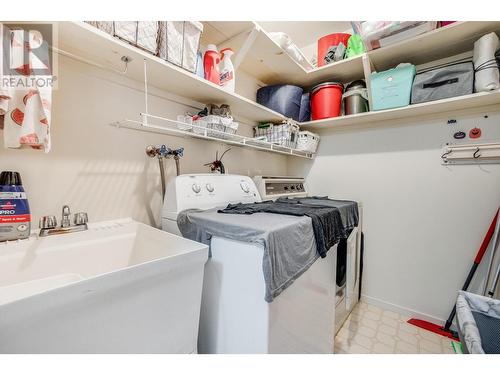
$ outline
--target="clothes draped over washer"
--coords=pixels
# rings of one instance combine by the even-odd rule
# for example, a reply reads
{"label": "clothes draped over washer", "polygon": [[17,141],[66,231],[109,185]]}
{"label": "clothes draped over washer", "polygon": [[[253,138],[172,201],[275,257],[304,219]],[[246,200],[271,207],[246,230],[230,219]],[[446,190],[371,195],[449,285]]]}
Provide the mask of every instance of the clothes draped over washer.
{"label": "clothes draped over washer", "polygon": [[358,226],[359,222],[358,202],[346,200],[337,200],[331,199],[326,196],[310,196],[312,197],[298,198],[294,198],[282,197],[277,199],[277,202],[288,203],[298,203],[323,206],[329,206],[338,208],[341,214],[345,233],[345,237],[340,239],[337,248],[337,266],[336,279],[337,285],[343,285],[345,282],[347,269],[346,265],[347,259],[347,238],[353,229]]}
{"label": "clothes draped over washer", "polygon": [[[260,245],[263,249],[262,269],[265,286],[265,300],[269,303],[306,271],[319,257],[310,218],[305,216],[296,216],[262,213],[257,213],[250,215],[231,215],[218,213],[216,208],[209,210],[186,210],[179,213],[177,219],[179,229],[184,237],[210,246],[210,256],[216,256],[217,249],[212,246],[212,237],[218,237]],[[237,252],[236,246],[232,247]]]}
{"label": "clothes draped over washer", "polygon": [[[321,199],[315,199],[313,204],[306,205],[290,200],[282,203],[268,202],[245,205],[230,205],[221,211],[229,210],[225,213],[219,213],[217,209],[203,210],[185,210],[178,214],[177,222],[179,229],[184,237],[210,245],[210,257],[212,254],[211,238],[218,237],[258,244],[264,247],[262,266],[265,284],[265,301],[270,302],[302,275],[321,255],[317,245],[318,238],[324,237],[321,248],[325,255],[329,244],[344,241],[350,231],[358,222],[358,211],[356,202]],[[323,234],[316,236],[313,223],[313,217]],[[323,231],[322,224],[330,223],[330,227]],[[323,207],[318,202],[325,202]],[[262,211],[265,206],[268,211]]]}
{"label": "clothes draped over washer", "polygon": [[331,199],[326,196],[310,196],[312,197],[298,198],[292,198],[282,197],[277,199],[276,201],[282,203],[298,203],[310,205],[326,206],[330,207],[334,207],[338,208],[341,214],[342,218],[342,222],[346,233],[358,226],[359,220],[359,211],[357,202],[348,200],[339,200]]}
{"label": "clothes draped over washer", "polygon": [[338,208],[325,206],[303,204],[298,202],[286,202],[264,201],[266,202],[229,204],[226,208],[218,211],[219,213],[230,214],[252,214],[261,212],[297,216],[306,216],[311,218],[318,253],[323,259],[331,247],[338,243],[341,238],[345,238],[346,236],[342,221],[342,217]]}

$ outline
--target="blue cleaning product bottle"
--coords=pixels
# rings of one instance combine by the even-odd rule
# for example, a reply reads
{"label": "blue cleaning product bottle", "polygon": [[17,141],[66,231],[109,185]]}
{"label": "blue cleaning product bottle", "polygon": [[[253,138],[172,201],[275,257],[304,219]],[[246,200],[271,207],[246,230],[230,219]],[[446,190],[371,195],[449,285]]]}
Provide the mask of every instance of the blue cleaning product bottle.
{"label": "blue cleaning product bottle", "polygon": [[28,238],[30,234],[31,215],[26,194],[22,185],[20,174],[18,172],[4,171],[0,175],[0,241],[14,240]]}

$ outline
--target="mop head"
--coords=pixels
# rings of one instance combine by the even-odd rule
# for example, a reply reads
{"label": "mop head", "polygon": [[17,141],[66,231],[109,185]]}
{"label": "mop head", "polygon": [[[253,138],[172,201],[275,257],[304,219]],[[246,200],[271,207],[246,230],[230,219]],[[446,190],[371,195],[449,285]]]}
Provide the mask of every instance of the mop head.
{"label": "mop head", "polygon": [[454,332],[450,330],[445,330],[445,328],[436,324],[426,321],[412,318],[407,321],[408,323],[418,327],[437,334],[448,338],[457,341],[459,341],[458,335]]}

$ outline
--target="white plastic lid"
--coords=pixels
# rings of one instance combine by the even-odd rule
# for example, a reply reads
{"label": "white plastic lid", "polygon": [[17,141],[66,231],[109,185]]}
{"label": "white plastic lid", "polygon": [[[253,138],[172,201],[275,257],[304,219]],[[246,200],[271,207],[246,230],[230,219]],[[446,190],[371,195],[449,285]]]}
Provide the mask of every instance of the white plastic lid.
{"label": "white plastic lid", "polygon": [[208,44],[206,50],[207,51],[213,51],[218,52],[216,45],[212,44]]}

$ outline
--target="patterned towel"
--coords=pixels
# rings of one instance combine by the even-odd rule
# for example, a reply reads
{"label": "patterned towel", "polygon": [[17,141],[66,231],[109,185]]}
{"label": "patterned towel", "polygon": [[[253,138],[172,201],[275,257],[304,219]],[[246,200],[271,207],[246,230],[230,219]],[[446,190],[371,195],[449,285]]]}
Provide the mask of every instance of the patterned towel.
{"label": "patterned towel", "polygon": [[[52,88],[48,85],[41,87],[37,84],[36,76],[32,75],[32,60],[27,64],[15,70],[18,75],[11,75],[15,78],[22,78],[26,81],[35,82],[29,87],[5,87],[2,82],[0,89],[0,115],[4,115],[3,123],[4,143],[6,148],[16,148],[29,147],[49,152],[51,146],[50,139],[51,104]],[[3,38],[10,38],[11,48],[10,56],[3,49],[0,51],[3,62],[7,58],[18,61],[24,50],[18,46],[23,46],[27,52],[30,48],[32,42],[36,44],[37,40],[31,40],[27,43],[23,43],[23,30],[10,30],[3,26],[2,34]],[[6,77],[5,71],[0,78]],[[48,46],[45,42],[45,47],[48,51]]]}

